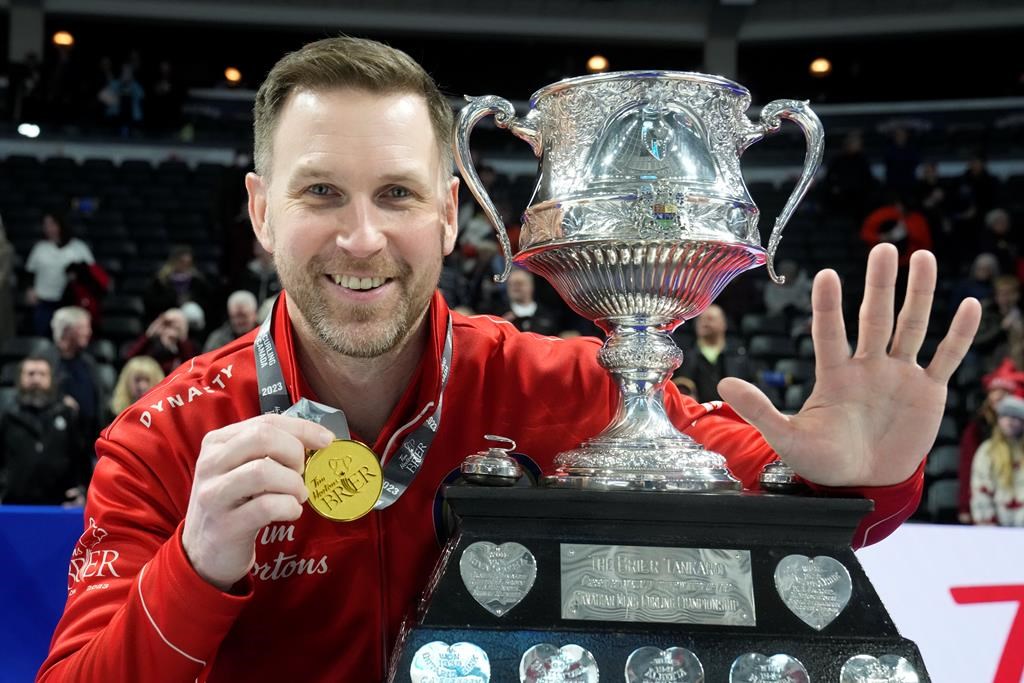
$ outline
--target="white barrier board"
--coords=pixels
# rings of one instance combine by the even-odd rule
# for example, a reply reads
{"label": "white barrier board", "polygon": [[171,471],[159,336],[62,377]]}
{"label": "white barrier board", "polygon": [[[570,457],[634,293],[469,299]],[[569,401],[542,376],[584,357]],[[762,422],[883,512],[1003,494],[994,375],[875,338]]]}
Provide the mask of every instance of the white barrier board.
{"label": "white barrier board", "polygon": [[880,543],[858,551],[857,555],[902,635],[918,644],[933,683],[1020,683],[1024,680],[1024,528],[1007,528],[906,524]]}

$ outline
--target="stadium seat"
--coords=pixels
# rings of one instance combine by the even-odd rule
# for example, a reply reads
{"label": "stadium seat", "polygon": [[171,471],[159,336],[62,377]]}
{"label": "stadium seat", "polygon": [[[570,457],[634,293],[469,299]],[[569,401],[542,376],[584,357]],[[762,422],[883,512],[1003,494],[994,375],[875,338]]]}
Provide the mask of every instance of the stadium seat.
{"label": "stadium seat", "polygon": [[751,338],[747,347],[748,352],[751,357],[759,360],[774,361],[785,358],[791,358],[796,356],[796,346],[792,339],[780,336],[756,335]]}
{"label": "stadium seat", "polygon": [[959,471],[960,452],[958,447],[953,445],[944,445],[934,448],[928,456],[925,467],[925,472],[927,476],[937,479],[957,476]]}
{"label": "stadium seat", "polygon": [[926,494],[926,508],[931,521],[942,523],[956,523],[959,507],[959,500],[960,482],[955,479],[941,479],[932,483],[928,488]]}

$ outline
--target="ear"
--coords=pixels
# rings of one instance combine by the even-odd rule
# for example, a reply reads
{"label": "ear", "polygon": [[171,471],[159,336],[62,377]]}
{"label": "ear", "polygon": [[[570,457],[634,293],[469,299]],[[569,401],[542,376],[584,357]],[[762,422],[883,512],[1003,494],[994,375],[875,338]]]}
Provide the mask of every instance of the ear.
{"label": "ear", "polygon": [[443,249],[443,254],[447,256],[453,251],[458,231],[458,203],[459,179],[456,177],[452,177],[449,183],[447,196],[445,200],[445,205],[444,214],[442,218],[444,222],[442,243]]}
{"label": "ear", "polygon": [[267,252],[273,253],[273,233],[267,221],[267,213],[268,203],[267,198],[268,184],[262,176],[249,171],[244,179],[248,195],[248,212],[255,235],[262,246]]}

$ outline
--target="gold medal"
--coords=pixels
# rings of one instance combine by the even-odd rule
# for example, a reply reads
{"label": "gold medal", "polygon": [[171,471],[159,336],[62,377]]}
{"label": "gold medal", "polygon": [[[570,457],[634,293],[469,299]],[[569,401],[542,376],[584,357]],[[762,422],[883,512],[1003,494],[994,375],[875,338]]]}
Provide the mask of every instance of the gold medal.
{"label": "gold medal", "polygon": [[373,509],[382,492],[383,474],[379,461],[373,451],[360,442],[349,440],[336,440],[327,446],[313,453],[305,464],[304,479],[309,495],[309,503],[316,512],[325,517],[337,521],[352,521],[365,515]]}

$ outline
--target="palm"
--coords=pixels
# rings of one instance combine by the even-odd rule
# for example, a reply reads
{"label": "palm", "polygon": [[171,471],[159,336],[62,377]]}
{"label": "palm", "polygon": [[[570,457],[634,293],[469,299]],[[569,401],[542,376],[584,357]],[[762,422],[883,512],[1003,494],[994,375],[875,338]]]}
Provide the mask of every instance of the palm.
{"label": "palm", "polygon": [[980,318],[980,305],[974,299],[964,301],[954,318],[949,331],[928,367],[917,366],[916,357],[925,336],[936,276],[934,257],[923,251],[912,257],[907,297],[893,335],[893,303],[896,274],[896,250],[888,244],[875,248],[869,257],[865,298],[861,308],[858,350],[850,357],[841,310],[838,276],[830,270],[822,273],[815,279],[813,333],[816,356],[816,381],[814,390],[797,416],[784,416],[772,407],[766,396],[750,384],[735,379],[723,380],[720,391],[739,413],[759,429],[781,458],[803,477],[815,483],[832,486],[879,486],[900,483],[912,474],[934,442],[944,408],[947,381],[969,347]]}

